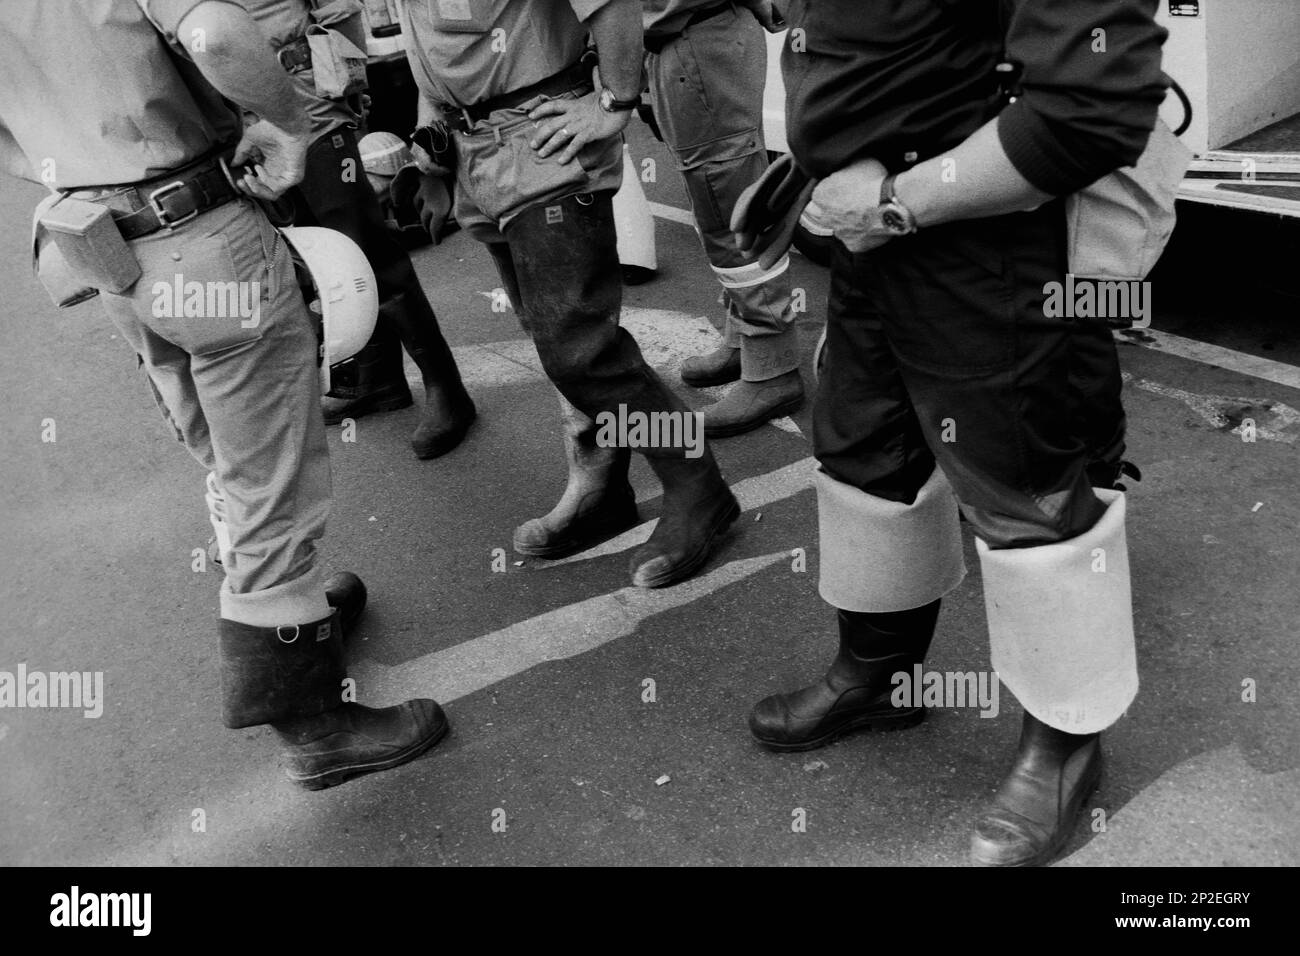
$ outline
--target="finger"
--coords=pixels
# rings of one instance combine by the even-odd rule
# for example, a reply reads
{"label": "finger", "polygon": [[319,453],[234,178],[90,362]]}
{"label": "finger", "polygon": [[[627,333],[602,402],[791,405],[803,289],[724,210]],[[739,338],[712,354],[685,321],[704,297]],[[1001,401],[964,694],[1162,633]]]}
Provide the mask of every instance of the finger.
{"label": "finger", "polygon": [[557,159],[558,164],[564,165],[570,162],[577,156],[579,152],[591,139],[585,134],[578,134],[571,137],[567,145],[559,155]]}
{"label": "finger", "polygon": [[563,118],[557,118],[539,124],[530,141],[532,148],[539,151],[544,144],[567,128]]}
{"label": "finger", "polygon": [[538,149],[539,156],[544,158],[563,148],[575,135],[566,127],[560,127],[553,132]]}
{"label": "finger", "polygon": [[529,118],[535,120],[551,116],[560,116],[566,114],[568,110],[567,104],[558,100],[549,100],[532,109],[529,114]]}

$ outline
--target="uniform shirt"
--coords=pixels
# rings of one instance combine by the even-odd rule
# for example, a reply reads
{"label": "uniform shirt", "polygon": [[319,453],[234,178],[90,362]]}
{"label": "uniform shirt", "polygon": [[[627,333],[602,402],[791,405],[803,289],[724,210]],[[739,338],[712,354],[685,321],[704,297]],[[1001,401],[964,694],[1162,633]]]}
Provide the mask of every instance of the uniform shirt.
{"label": "uniform shirt", "polygon": [[728,4],[719,0],[642,0],[643,14],[643,24],[646,36],[652,38],[665,38],[679,35],[686,26],[686,21],[699,10],[720,7]]}
{"label": "uniform shirt", "polygon": [[197,159],[219,145],[236,141],[240,134],[240,119],[185,55],[183,43],[174,36],[177,26],[199,0],[4,0],[0,24],[0,167],[15,175],[62,189],[130,183],[157,176]]}
{"label": "uniform shirt", "polygon": [[[1033,185],[1055,196],[1075,192],[1118,168],[1134,163],[1144,148],[1165,93],[1160,47],[1166,34],[1153,20],[1156,0],[1089,0],[1085,7],[1076,0],[1006,0],[1004,20],[994,0],[793,0],[787,15],[791,28],[781,59],[787,92],[787,137],[798,164],[814,176],[825,176],[860,158],[875,157],[893,172],[952,149],[996,115],[1000,140],[1015,168]],[[1003,109],[994,69],[1002,54],[1002,23],[1006,22],[1006,53],[1023,67],[1020,99]],[[1094,29],[1105,29],[1106,53],[1092,52]]]}
{"label": "uniform shirt", "polygon": [[576,63],[585,48],[587,32],[584,22],[609,0],[404,0],[404,40],[413,75],[422,92],[437,102],[465,107],[534,84]]}
{"label": "uniform shirt", "polygon": [[[310,13],[313,7],[311,0],[239,0],[266,33],[273,49],[277,50],[294,40],[304,36],[308,28],[315,22]],[[303,93],[311,120],[313,137],[317,137],[341,125],[357,126],[361,118],[346,99],[329,99],[318,95],[315,90],[313,71],[308,69],[290,76]],[[333,4],[336,8],[343,6],[354,7],[358,16],[364,7],[358,2],[354,4]]]}

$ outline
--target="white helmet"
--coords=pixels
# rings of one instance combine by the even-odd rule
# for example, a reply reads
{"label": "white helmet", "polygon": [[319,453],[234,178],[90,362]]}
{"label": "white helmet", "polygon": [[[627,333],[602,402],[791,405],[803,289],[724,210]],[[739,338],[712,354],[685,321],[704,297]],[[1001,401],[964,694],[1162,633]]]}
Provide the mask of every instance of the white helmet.
{"label": "white helmet", "polygon": [[320,316],[323,327],[319,357],[323,393],[330,392],[332,367],[357,354],[368,342],[375,328],[378,308],[377,286],[373,270],[359,246],[342,232],[322,227],[289,227],[281,230],[297,260],[311,277],[316,297],[308,306]]}

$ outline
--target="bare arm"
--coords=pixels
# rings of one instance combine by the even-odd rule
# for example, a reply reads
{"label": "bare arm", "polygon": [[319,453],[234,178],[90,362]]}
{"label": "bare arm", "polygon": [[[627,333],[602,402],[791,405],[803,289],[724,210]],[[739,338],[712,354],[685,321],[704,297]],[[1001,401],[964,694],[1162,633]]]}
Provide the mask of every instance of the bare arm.
{"label": "bare arm", "polygon": [[988,217],[1034,208],[1051,198],[1050,194],[1039,189],[1022,176],[1008,157],[997,135],[997,120],[992,120],[979,129],[949,153],[923,162],[899,175],[895,182],[895,192],[901,202],[915,216],[918,226],[924,227],[955,220]]}
{"label": "bare arm", "polygon": [[[194,7],[179,23],[176,34],[205,78],[226,98],[289,133],[307,135],[310,131],[310,120],[301,95],[277,60],[261,27],[244,9],[232,3],[209,0]],[[203,37],[201,44],[189,39]]]}

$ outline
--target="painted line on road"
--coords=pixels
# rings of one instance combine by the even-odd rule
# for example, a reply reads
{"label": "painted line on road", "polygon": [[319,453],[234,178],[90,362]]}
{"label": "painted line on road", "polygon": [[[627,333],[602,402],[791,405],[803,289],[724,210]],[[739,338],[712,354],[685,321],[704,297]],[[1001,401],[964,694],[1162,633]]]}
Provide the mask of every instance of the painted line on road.
{"label": "painted line on road", "polygon": [[374,692],[386,700],[431,696],[445,704],[515,676],[544,663],[572,658],[634,633],[642,622],[666,611],[682,607],[787,559],[789,553],[782,551],[730,562],[705,574],[669,588],[654,590],[629,587],[571,604],[416,659],[389,666],[370,660],[356,662],[349,670],[368,697]]}
{"label": "painted line on road", "polygon": [[1164,352],[1197,362],[1257,378],[1287,387],[1300,390],[1300,367],[1287,364],[1148,328],[1141,330],[1142,335],[1130,337],[1117,332],[1117,341],[1137,344],[1155,351]]}
{"label": "painted line on road", "polygon": [[1295,443],[1300,432],[1300,411],[1286,404],[1269,399],[1196,393],[1161,383],[1135,378],[1128,372],[1122,372],[1122,378],[1136,388],[1184,403],[1201,417],[1212,428],[1245,437],[1244,429],[1246,419],[1253,421],[1255,438],[1284,443]]}

